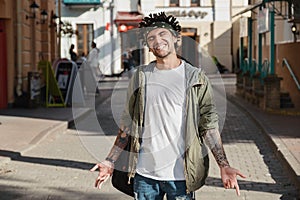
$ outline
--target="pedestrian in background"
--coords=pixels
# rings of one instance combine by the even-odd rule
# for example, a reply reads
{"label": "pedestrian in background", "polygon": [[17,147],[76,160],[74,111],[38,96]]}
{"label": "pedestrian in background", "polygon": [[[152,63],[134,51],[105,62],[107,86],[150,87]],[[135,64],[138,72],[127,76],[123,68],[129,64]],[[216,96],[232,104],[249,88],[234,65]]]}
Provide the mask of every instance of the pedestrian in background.
{"label": "pedestrian in background", "polygon": [[99,64],[99,56],[100,50],[96,47],[96,43],[95,42],[91,42],[91,50],[88,55],[87,58],[87,62],[92,66],[96,67],[97,66],[98,68]]}
{"label": "pedestrian in background", "polygon": [[[99,63],[99,59],[100,51],[97,47],[96,43],[95,42],[91,42],[91,50],[88,54],[86,60],[86,64],[87,70],[89,70],[90,71],[93,78],[86,78],[85,82],[94,82],[91,84],[88,85],[96,85],[96,93],[99,93],[98,84],[100,80],[103,75],[101,71],[100,70]],[[94,89],[94,86],[90,87],[90,88]]]}
{"label": "pedestrian in background", "polygon": [[70,57],[72,61],[76,62],[77,58],[77,55],[74,51],[75,45],[73,44],[71,44],[69,51]]}
{"label": "pedestrian in background", "polygon": [[90,68],[92,71],[96,81],[98,81],[102,74],[99,67],[99,58],[100,50],[96,47],[96,43],[95,42],[91,42],[91,48],[92,48],[88,55],[86,60],[87,64]]}
{"label": "pedestrian in background", "polygon": [[124,69],[122,73],[126,72],[127,70],[128,74],[128,78],[130,79],[135,71],[135,62],[133,57],[131,51],[127,51],[129,52],[123,53],[122,58],[123,65]]}
{"label": "pedestrian in background", "polygon": [[99,188],[113,172],[115,162],[126,145],[130,134],[131,144],[131,150],[129,159],[130,169],[128,173],[129,179],[134,177],[134,193],[135,199],[142,200],[163,199],[165,195],[169,199],[192,199],[193,192],[203,186],[208,173],[208,153],[206,147],[210,149],[220,169],[221,178],[225,188],[235,188],[238,195],[240,194],[237,176],[245,177],[240,171],[231,167],[227,159],[223,146],[218,128],[218,116],[214,102],[212,87],[207,77],[201,69],[194,67],[178,57],[176,50],[180,35],[181,27],[175,17],[166,16],[164,12],[145,17],[139,25],[146,44],[157,60],[144,66],[138,67],[129,84],[125,109],[121,119],[121,126],[113,147],[104,161],[95,165],[90,171],[100,170],[95,185]]}
{"label": "pedestrian in background", "polygon": [[125,51],[122,55],[123,70],[123,72],[129,71],[129,59],[127,51],[126,53]]}

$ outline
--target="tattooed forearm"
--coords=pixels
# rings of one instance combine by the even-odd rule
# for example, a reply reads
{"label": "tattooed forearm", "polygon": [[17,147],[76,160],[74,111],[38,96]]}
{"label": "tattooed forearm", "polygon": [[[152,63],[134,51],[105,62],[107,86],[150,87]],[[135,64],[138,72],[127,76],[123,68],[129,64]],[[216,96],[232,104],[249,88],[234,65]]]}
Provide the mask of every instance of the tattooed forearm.
{"label": "tattooed forearm", "polygon": [[120,129],[118,135],[112,148],[106,159],[112,162],[116,161],[123,150],[127,144],[128,143],[129,135],[125,132]]}
{"label": "tattooed forearm", "polygon": [[226,156],[221,139],[219,131],[216,129],[210,129],[212,130],[207,130],[204,134],[204,138],[207,145],[211,150],[215,158],[217,163],[218,163],[219,167],[225,167],[229,166],[229,163]]}

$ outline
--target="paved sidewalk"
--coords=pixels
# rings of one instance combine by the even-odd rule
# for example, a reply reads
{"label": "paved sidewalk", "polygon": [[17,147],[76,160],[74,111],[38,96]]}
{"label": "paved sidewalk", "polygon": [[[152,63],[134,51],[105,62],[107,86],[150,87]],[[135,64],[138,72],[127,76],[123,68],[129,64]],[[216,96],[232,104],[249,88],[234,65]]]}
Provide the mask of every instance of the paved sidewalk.
{"label": "paved sidewalk", "polygon": [[235,104],[248,113],[257,124],[262,130],[280,161],[281,161],[288,173],[290,178],[296,186],[300,190],[300,129],[300,115],[291,115],[266,112],[261,110],[256,106],[248,102],[244,99],[240,97],[235,94],[235,86],[227,86],[226,91],[227,95],[227,99]]}
{"label": "paved sidewalk", "polygon": [[[47,136],[57,132],[62,132],[66,130],[74,124],[78,120],[85,117],[91,110],[90,101],[94,98],[95,104],[99,104],[109,97],[111,94],[111,88],[106,87],[101,90],[100,94],[96,96],[90,95],[86,101],[87,106],[85,107],[73,109],[70,107],[52,107],[48,108],[44,107],[32,108],[16,108],[0,109],[0,164],[6,163],[10,161],[12,156],[17,156],[23,154],[34,147]],[[115,79],[109,78],[108,81],[116,81]],[[105,81],[102,85],[106,85]]]}
{"label": "paved sidewalk", "polygon": [[[88,113],[89,109],[80,109],[74,118],[71,108],[38,108],[36,109],[8,109],[0,110],[0,164],[4,162],[9,162],[12,153],[23,154],[34,147],[44,138],[55,132],[66,130],[74,121],[77,118],[85,116]],[[232,86],[227,86],[226,89],[227,97],[229,101],[246,111],[256,122],[261,128],[263,132],[277,154],[288,170],[291,178],[297,187],[299,188],[300,170],[300,137],[299,133],[300,127],[300,116],[293,116],[273,114],[264,112],[242,99],[235,95],[235,88],[234,84],[229,84]],[[110,83],[104,80],[100,86],[100,99],[101,97],[101,92],[111,90],[111,86]],[[117,81],[113,79],[109,81]]]}
{"label": "paved sidewalk", "polygon": [[77,112],[73,117],[72,108],[40,108],[32,109],[15,108],[9,109],[0,110],[0,123],[1,121],[0,130],[0,163],[4,162],[8,162],[10,160],[9,153],[14,152],[22,154],[29,150],[35,146],[44,138],[51,133],[63,131],[67,129],[74,121],[74,120],[84,116],[89,110],[88,108],[76,109]]}

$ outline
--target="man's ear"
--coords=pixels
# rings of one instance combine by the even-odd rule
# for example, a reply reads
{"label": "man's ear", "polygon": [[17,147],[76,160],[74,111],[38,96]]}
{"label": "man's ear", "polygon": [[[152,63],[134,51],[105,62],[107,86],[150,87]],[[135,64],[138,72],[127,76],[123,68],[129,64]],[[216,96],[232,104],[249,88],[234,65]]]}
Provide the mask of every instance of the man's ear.
{"label": "man's ear", "polygon": [[175,38],[177,38],[176,44],[179,46],[183,45],[182,44],[182,37],[183,36],[179,35]]}
{"label": "man's ear", "polygon": [[175,44],[176,51],[179,51],[180,47],[181,49],[182,43],[182,37],[183,36],[180,35],[176,36],[176,40],[174,46]]}

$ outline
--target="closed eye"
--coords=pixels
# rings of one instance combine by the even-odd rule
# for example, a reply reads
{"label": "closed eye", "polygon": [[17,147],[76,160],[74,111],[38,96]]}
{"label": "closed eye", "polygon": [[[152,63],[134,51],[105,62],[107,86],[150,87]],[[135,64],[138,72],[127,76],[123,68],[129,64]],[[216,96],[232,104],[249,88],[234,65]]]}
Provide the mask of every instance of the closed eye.
{"label": "closed eye", "polygon": [[147,38],[147,42],[152,42],[154,40],[154,36],[151,36]]}

